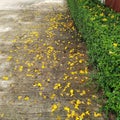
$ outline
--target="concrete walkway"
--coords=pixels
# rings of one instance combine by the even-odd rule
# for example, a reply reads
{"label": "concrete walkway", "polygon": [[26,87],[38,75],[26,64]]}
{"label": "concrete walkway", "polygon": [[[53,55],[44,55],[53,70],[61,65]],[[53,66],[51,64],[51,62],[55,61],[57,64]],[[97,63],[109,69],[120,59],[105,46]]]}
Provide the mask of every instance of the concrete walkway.
{"label": "concrete walkway", "polygon": [[22,9],[6,10],[1,10],[0,13],[0,120],[105,120],[102,113],[101,114],[99,110],[100,106],[97,102],[98,95],[96,94],[95,89],[96,88],[94,84],[90,83],[89,76],[90,70],[88,69],[86,47],[84,43],[80,41],[80,35],[76,31],[74,27],[66,6],[66,2],[62,0],[48,0],[40,2],[39,1],[28,4],[29,3],[24,3]]}

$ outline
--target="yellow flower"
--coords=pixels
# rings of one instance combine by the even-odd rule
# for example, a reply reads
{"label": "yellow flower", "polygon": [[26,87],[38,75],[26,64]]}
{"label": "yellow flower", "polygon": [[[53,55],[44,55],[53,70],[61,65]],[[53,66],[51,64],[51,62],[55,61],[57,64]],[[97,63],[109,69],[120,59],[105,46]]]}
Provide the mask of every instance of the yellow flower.
{"label": "yellow flower", "polygon": [[104,13],[101,13],[100,16],[104,16]]}
{"label": "yellow flower", "polygon": [[44,95],[43,98],[46,99],[48,97]]}
{"label": "yellow flower", "polygon": [[80,70],[80,74],[84,74],[86,72],[84,70]]}
{"label": "yellow flower", "polygon": [[34,75],[30,74],[26,74],[27,77],[34,77]]}
{"label": "yellow flower", "polygon": [[44,94],[41,92],[39,92],[39,95],[42,96]]}
{"label": "yellow flower", "polygon": [[24,71],[23,70],[23,66],[20,66],[19,69],[20,72]]}
{"label": "yellow flower", "polygon": [[102,116],[101,113],[98,113],[94,112],[94,117],[101,117]]}
{"label": "yellow flower", "polygon": [[97,96],[96,95],[92,95],[92,98],[97,98]]}
{"label": "yellow flower", "polygon": [[72,118],[76,116],[76,113],[73,109],[71,112],[71,116]]}
{"label": "yellow flower", "polygon": [[44,67],[46,66],[42,65],[42,69],[46,68]]}
{"label": "yellow flower", "polygon": [[1,112],[0,117],[3,118],[5,114],[3,112],[2,114]]}
{"label": "yellow flower", "polygon": [[81,102],[80,100],[77,100],[74,107],[75,109],[79,109],[79,104],[80,106]]}
{"label": "yellow flower", "polygon": [[82,93],[79,94],[82,96],[86,94],[86,93],[85,89],[84,91],[83,89]]}
{"label": "yellow flower", "polygon": [[27,63],[28,67],[34,66],[33,65],[33,63]]}
{"label": "yellow flower", "polygon": [[18,100],[21,100],[22,98],[22,96],[18,96]]}
{"label": "yellow flower", "polygon": [[119,45],[117,43],[113,43],[113,46],[116,47]]}
{"label": "yellow flower", "polygon": [[86,115],[90,115],[89,111],[86,111],[85,113]]}
{"label": "yellow flower", "polygon": [[89,73],[88,72],[88,68],[86,66],[85,68],[85,74]]}
{"label": "yellow flower", "polygon": [[82,113],[80,116],[81,120],[82,119],[85,117],[85,113]]}
{"label": "yellow flower", "polygon": [[74,49],[72,49],[69,51],[70,53],[74,52]]}
{"label": "yellow flower", "polygon": [[75,71],[70,73],[73,75],[77,74],[77,71]]}
{"label": "yellow flower", "polygon": [[42,87],[42,84],[41,83],[37,83],[37,85],[38,87]]}
{"label": "yellow flower", "polygon": [[51,108],[52,113],[53,112],[58,109],[58,105],[57,104],[53,104]]}
{"label": "yellow flower", "polygon": [[87,101],[87,105],[90,105],[91,104],[91,100],[89,98]]}
{"label": "yellow flower", "polygon": [[109,50],[109,54],[114,54],[114,52],[110,51]]}
{"label": "yellow flower", "polygon": [[61,120],[61,117],[59,116],[57,116],[56,120]]}
{"label": "yellow flower", "polygon": [[8,56],[7,61],[10,61],[12,58],[12,56]]}
{"label": "yellow flower", "polygon": [[113,20],[114,16],[114,15],[112,15],[111,17]]}
{"label": "yellow flower", "polygon": [[28,101],[30,99],[29,96],[27,96],[23,99],[26,101]]}
{"label": "yellow flower", "polygon": [[61,84],[59,83],[57,83],[55,84],[53,89],[57,90],[57,89],[61,88]]}
{"label": "yellow flower", "polygon": [[6,76],[2,77],[3,80],[7,80],[10,79]]}
{"label": "yellow flower", "polygon": [[52,99],[54,99],[56,95],[57,94],[53,94],[49,97]]}
{"label": "yellow flower", "polygon": [[11,41],[13,42],[14,43],[18,40],[15,39]]}
{"label": "yellow flower", "polygon": [[70,96],[72,97],[74,94],[74,90],[72,88],[70,91]]}
{"label": "yellow flower", "polygon": [[83,63],[83,60],[79,60],[79,63]]}
{"label": "yellow flower", "polygon": [[108,20],[105,18],[103,18],[102,21],[106,22]]}
{"label": "yellow flower", "polygon": [[64,110],[68,112],[69,113],[70,112],[70,108],[68,107],[64,107]]}

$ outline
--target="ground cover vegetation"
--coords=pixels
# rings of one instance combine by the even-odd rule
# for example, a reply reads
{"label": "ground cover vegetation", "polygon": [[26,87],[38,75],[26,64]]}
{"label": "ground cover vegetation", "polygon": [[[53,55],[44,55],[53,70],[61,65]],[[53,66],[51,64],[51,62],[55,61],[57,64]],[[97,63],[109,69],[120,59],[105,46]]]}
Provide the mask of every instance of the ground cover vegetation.
{"label": "ground cover vegetation", "polygon": [[120,21],[120,14],[115,12],[98,1],[92,0],[66,0],[68,1],[68,5],[73,19],[74,19],[76,27],[81,34],[87,45],[90,62],[94,67],[94,71],[95,71],[93,75],[95,82],[97,81],[99,88],[102,88],[104,100],[105,100],[105,104],[104,107],[103,107],[107,114],[110,112],[116,113],[117,118],[115,119],[120,120]]}

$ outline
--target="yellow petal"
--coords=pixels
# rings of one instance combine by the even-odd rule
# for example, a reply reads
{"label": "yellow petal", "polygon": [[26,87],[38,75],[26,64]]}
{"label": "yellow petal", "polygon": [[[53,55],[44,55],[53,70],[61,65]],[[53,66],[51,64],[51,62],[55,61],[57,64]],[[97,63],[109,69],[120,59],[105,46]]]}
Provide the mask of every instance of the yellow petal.
{"label": "yellow petal", "polygon": [[30,99],[29,96],[27,96],[23,99],[26,101],[28,101]]}
{"label": "yellow petal", "polygon": [[74,94],[74,90],[72,88],[70,91],[70,96],[73,96]]}
{"label": "yellow petal", "polygon": [[6,80],[10,79],[6,76],[5,76],[1,79]]}
{"label": "yellow petal", "polygon": [[18,100],[21,100],[22,98],[22,96],[18,96]]}
{"label": "yellow petal", "polygon": [[40,83],[37,84],[38,87],[42,87],[42,84]]}
{"label": "yellow petal", "polygon": [[58,105],[57,104],[53,104],[51,108],[52,113],[53,112],[58,109]]}
{"label": "yellow petal", "polygon": [[68,107],[64,107],[64,110],[68,112],[69,113],[70,112],[70,108]]}
{"label": "yellow petal", "polygon": [[101,113],[98,113],[94,112],[94,117],[101,117],[102,116]]}

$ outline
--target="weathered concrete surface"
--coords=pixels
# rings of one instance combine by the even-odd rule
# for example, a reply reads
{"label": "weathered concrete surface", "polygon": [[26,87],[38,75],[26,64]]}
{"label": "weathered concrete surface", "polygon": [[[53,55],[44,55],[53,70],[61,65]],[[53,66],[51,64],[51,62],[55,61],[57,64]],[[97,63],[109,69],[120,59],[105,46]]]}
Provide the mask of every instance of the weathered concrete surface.
{"label": "weathered concrete surface", "polygon": [[7,9],[0,4],[1,9],[0,12],[0,120],[84,120],[105,120],[102,114],[99,113],[99,108],[100,106],[97,102],[97,95],[94,90],[95,89],[95,85],[91,83],[89,86],[89,71],[87,67],[87,60],[86,47],[84,43],[80,42],[79,36],[75,30],[72,20],[70,18],[66,5],[65,1],[59,0],[49,0],[43,1],[37,0],[36,2],[32,1],[28,2],[28,0],[20,1],[22,2],[15,2],[13,8],[13,1],[8,5]]}

